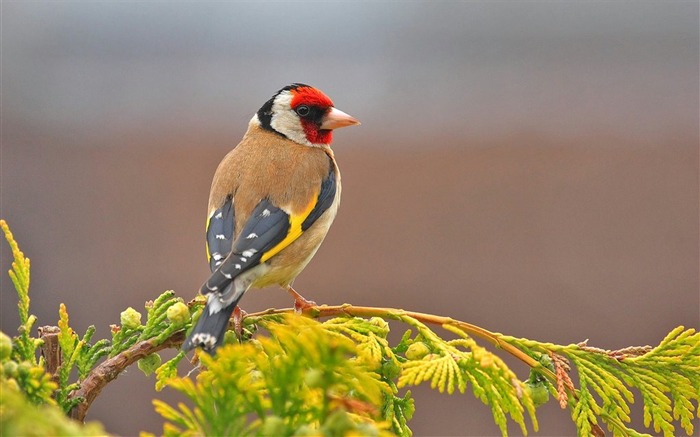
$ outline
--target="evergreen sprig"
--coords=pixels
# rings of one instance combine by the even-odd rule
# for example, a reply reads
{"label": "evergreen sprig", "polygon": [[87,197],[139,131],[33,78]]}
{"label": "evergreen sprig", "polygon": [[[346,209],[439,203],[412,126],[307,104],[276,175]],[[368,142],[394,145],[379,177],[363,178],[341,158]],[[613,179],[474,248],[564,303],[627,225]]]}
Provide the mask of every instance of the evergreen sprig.
{"label": "evergreen sprig", "polygon": [[41,357],[37,358],[37,349],[44,343],[41,339],[33,337],[31,333],[36,320],[35,316],[30,314],[29,286],[30,282],[30,260],[24,256],[7,224],[4,220],[0,220],[0,226],[11,249],[13,260],[8,273],[18,296],[18,310],[20,322],[17,336],[10,338],[2,333],[4,341],[8,340],[9,353],[3,353],[2,362],[2,373],[3,387],[9,387],[23,392],[29,401],[34,404],[55,404],[52,395],[57,386],[45,369],[44,361]]}
{"label": "evergreen sprig", "polygon": [[[687,435],[692,435],[694,430],[693,419],[700,417],[700,334],[693,329],[686,329],[681,326],[669,333],[657,347],[635,347],[612,351],[589,347],[586,343],[563,346],[504,336],[505,341],[534,353],[542,353],[566,357],[577,371],[579,378],[578,389],[570,390],[559,384],[558,397],[569,400],[564,405],[568,404],[580,435],[590,435],[599,418],[606,424],[614,436],[633,436],[641,434],[627,426],[630,422],[630,406],[634,401],[633,387],[639,391],[643,400],[644,426],[653,428],[655,432],[668,436],[676,435],[676,423],[682,427]],[[555,380],[561,383],[561,377],[555,376]],[[575,396],[567,396],[566,391],[570,391]]]}
{"label": "evergreen sprig", "polygon": [[175,293],[172,289],[163,293],[154,301],[146,303],[145,307],[147,311],[147,322],[138,339],[141,341],[154,338],[156,343],[160,343],[177,331],[182,329],[189,320],[189,312],[184,308],[180,309],[182,314],[175,314],[171,309],[174,305],[178,304],[184,305],[182,298],[175,297]]}
{"label": "evergreen sprig", "polygon": [[[176,297],[174,291],[166,290],[153,301],[146,302],[145,307],[147,316],[146,325],[141,324],[142,314],[130,307],[121,313],[120,318],[121,325],[112,325],[112,346],[109,356],[114,357],[133,346],[138,342],[151,341],[154,346],[161,344],[177,332],[187,328],[191,321],[190,311],[182,298]],[[148,357],[139,363],[142,370],[148,375],[160,365],[160,357]]]}
{"label": "evergreen sprig", "polygon": [[538,428],[534,404],[523,384],[499,357],[480,346],[465,331],[454,325],[442,324],[443,328],[455,334],[459,338],[452,340],[445,340],[415,318],[404,315],[400,319],[418,330],[418,334],[406,351],[406,361],[402,363],[402,371],[397,383],[399,387],[414,385],[429,381],[433,389],[451,394],[456,390],[463,394],[469,384],[475,396],[490,407],[495,421],[503,435],[507,435],[508,416],[519,425],[523,434],[528,434],[525,422],[525,410],[530,417],[535,432]]}
{"label": "evergreen sprig", "polygon": [[168,421],[164,426],[164,436],[211,435],[307,435],[312,432],[328,435],[345,435],[350,432],[360,435],[384,435],[379,412],[375,407],[390,390],[377,374],[369,369],[353,341],[343,335],[335,335],[318,322],[297,316],[277,317],[258,321],[271,334],[257,337],[243,344],[223,345],[214,357],[202,353],[200,357],[204,369],[194,381],[188,377],[170,379],[168,385],[184,394],[194,405],[193,410],[181,403],[176,409],[161,401],[154,401],[157,411]]}
{"label": "evergreen sprig", "polygon": [[[526,433],[525,416],[529,416],[536,431],[535,407],[547,401],[551,392],[563,408],[568,408],[580,436],[604,435],[599,424],[606,424],[614,436],[646,436],[628,427],[635,389],[643,401],[644,425],[665,436],[676,436],[679,425],[689,436],[695,431],[694,421],[700,417],[700,332],[678,326],[656,346],[630,347],[614,351],[590,347],[586,342],[564,346],[497,334],[471,324],[439,316],[388,308],[359,307],[350,305],[312,307],[305,315],[329,319],[323,323],[286,314],[292,310],[270,310],[244,317],[242,326],[227,332],[226,343],[215,356],[201,355],[202,370],[195,380],[177,376],[177,366],[186,355],[182,352],[162,366],[157,351],[181,344],[192,319],[200,310],[200,300],[189,307],[170,290],[146,304],[147,320],[142,325],[140,313],[130,307],[121,313],[120,326],[112,325],[112,342],[103,339],[91,344],[96,327],[90,326],[81,338],[70,326],[66,306],[60,305],[57,338],[40,334],[47,342],[30,334],[36,321],[29,308],[30,262],[19,249],[6,223],[0,219],[0,224],[14,257],[9,274],[17,292],[20,326],[14,339],[0,332],[0,380],[3,390],[29,402],[56,409],[56,402],[73,417],[81,421],[97,394],[135,361],[146,374],[156,370],[156,389],[169,385],[189,397],[194,407],[181,404],[176,408],[155,400],[156,409],[165,419],[165,435],[235,434],[240,435],[412,435],[408,425],[415,407],[409,390],[401,397],[401,389],[427,382],[442,393],[465,392],[470,385],[474,395],[488,405],[503,436],[511,419]],[[477,337],[521,360],[532,369],[526,382],[522,383],[500,358],[476,342]],[[47,373],[45,359],[36,357],[39,346],[45,354],[56,339],[64,358],[54,375]],[[387,338],[389,331],[388,319],[408,324],[409,328],[393,348]],[[432,329],[440,326],[454,338],[446,339]],[[29,416],[13,416],[10,426],[18,425]],[[5,412],[9,397],[3,395],[1,409]],[[236,331],[244,343],[232,340]],[[79,378],[71,383],[73,368]],[[107,353],[111,357],[98,363]]]}
{"label": "evergreen sprig", "polygon": [[70,436],[74,437],[85,436],[97,436],[104,437],[108,436],[100,423],[94,422],[83,425],[66,417],[63,411],[55,405],[46,404],[40,405],[33,403],[4,378],[0,383],[0,434],[4,436]]}
{"label": "evergreen sprig", "polygon": [[409,389],[403,397],[398,396],[399,388],[396,383],[396,379],[401,370],[401,357],[391,348],[387,339],[390,330],[387,322],[378,316],[367,319],[356,317],[349,318],[337,317],[324,322],[322,326],[330,332],[342,334],[355,342],[358,352],[358,360],[368,368],[377,373],[382,381],[389,387],[390,391],[383,394],[380,411],[382,419],[390,423],[393,432],[397,435],[403,437],[408,437],[413,434],[407,424],[414,414],[415,406]]}
{"label": "evergreen sprig", "polygon": [[[84,379],[100,358],[109,354],[111,348],[108,340],[99,340],[94,345],[90,343],[95,331],[94,325],[89,326],[81,339],[69,325],[69,318],[66,306],[62,302],[59,307],[59,318],[58,325],[59,329],[58,340],[63,359],[58,371],[58,388],[55,394],[56,401],[67,414],[77,403],[81,402],[81,398],[71,398],[70,393],[79,387],[80,381]],[[69,382],[73,368],[77,369],[78,375],[78,381]]]}
{"label": "evergreen sprig", "polygon": [[[18,311],[20,320],[19,335],[11,339],[4,334],[0,335],[3,348],[8,349],[6,357],[3,351],[1,375],[7,386],[20,389],[31,403],[38,404],[58,404],[65,413],[85,401],[84,397],[75,393],[83,393],[81,385],[96,368],[99,360],[107,355],[115,357],[137,343],[151,341],[147,346],[156,348],[165,342],[171,343],[173,337],[188,326],[191,319],[189,310],[180,298],[176,298],[173,291],[166,291],[154,301],[146,304],[148,319],[145,326],[141,326],[139,313],[130,308],[121,314],[122,326],[112,325],[112,342],[105,339],[90,343],[97,328],[89,326],[82,338],[70,327],[68,312],[64,303],[59,308],[58,332],[55,337],[58,344],[55,375],[48,374],[43,356],[38,358],[37,350],[45,341],[30,335],[37,318],[30,314],[29,304],[30,262],[20,250],[6,222],[0,219],[0,226],[10,246],[13,256],[12,269],[8,272],[18,295]],[[94,380],[104,377],[102,368],[97,375],[92,375]],[[77,370],[77,380],[71,380],[72,370]],[[159,361],[157,354],[153,352],[154,357]],[[148,361],[149,355],[143,358]]]}
{"label": "evergreen sprig", "polygon": [[36,358],[36,349],[42,345],[41,340],[31,336],[32,329],[36,321],[36,317],[30,314],[30,300],[29,296],[30,274],[30,261],[19,248],[9,227],[4,220],[0,220],[0,226],[10,247],[13,258],[10,269],[8,273],[16,291],[18,298],[18,311],[20,322],[18,330],[19,335],[13,338],[13,356],[18,361],[26,361],[37,363]]}

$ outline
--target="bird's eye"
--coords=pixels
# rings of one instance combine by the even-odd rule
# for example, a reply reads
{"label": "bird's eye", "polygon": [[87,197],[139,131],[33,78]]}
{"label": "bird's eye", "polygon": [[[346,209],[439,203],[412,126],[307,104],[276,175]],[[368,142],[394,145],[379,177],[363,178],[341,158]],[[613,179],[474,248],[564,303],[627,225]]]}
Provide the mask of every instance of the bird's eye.
{"label": "bird's eye", "polygon": [[308,116],[310,112],[310,108],[308,106],[304,105],[300,105],[295,110],[298,115],[302,117]]}

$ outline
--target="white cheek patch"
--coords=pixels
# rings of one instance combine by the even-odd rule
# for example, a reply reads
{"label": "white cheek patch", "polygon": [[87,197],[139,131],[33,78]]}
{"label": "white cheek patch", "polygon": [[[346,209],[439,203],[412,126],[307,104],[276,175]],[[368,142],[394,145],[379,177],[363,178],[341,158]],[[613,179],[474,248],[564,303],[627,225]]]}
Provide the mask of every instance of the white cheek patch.
{"label": "white cheek patch", "polygon": [[298,117],[291,108],[292,93],[287,90],[282,92],[276,97],[272,107],[272,117],[269,125],[278,132],[283,134],[291,140],[298,143],[306,145],[312,145],[308,140]]}

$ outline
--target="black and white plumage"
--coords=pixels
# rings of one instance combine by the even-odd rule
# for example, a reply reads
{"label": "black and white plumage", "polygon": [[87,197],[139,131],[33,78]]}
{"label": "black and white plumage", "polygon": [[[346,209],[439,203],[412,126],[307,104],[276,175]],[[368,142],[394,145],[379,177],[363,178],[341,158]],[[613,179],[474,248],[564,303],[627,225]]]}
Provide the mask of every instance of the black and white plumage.
{"label": "black and white plumage", "polygon": [[212,212],[208,220],[206,236],[207,244],[206,248],[209,259],[210,267],[212,273],[220,265],[231,250],[234,231],[234,213],[232,196],[228,196],[220,207]]}
{"label": "black and white plumage", "polygon": [[277,284],[291,290],[291,284],[317,251],[336,215],[341,193],[340,174],[330,145],[333,129],[360,123],[356,119],[336,109],[328,97],[315,88],[301,84],[294,84],[280,90],[254,116],[242,141],[222,160],[215,174],[210,194],[207,228],[207,248],[212,275],[202,286],[201,293],[208,296],[207,305],[197,323],[183,345],[185,351],[197,347],[212,352],[221,344],[230,316],[247,289]]}

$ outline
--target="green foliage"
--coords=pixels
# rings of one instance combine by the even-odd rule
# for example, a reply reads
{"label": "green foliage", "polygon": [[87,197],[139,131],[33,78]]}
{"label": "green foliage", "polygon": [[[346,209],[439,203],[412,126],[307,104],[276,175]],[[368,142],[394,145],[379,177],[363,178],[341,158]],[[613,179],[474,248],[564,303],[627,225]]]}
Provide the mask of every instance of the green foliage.
{"label": "green foliage", "polygon": [[527,434],[524,411],[527,411],[536,431],[538,426],[535,414],[535,406],[524,385],[500,358],[479,345],[464,331],[456,326],[445,324],[441,326],[459,337],[453,340],[444,340],[424,324],[411,317],[403,316],[401,320],[417,329],[419,334],[411,341],[406,338],[402,341],[406,359],[403,363],[398,382],[399,387],[419,384],[423,382],[430,382],[431,388],[451,394],[457,389],[462,394],[470,384],[473,394],[491,409],[495,421],[503,435],[507,435],[508,416],[519,425],[523,434]]}
{"label": "green foliage", "polygon": [[4,387],[15,387],[23,393],[32,404],[53,404],[54,401],[51,396],[57,385],[45,371],[43,359],[37,359],[37,350],[43,342],[39,339],[32,337],[31,333],[37,317],[30,315],[29,285],[30,281],[30,261],[20,250],[8,226],[4,220],[0,220],[0,226],[10,246],[13,257],[12,267],[8,272],[18,296],[18,310],[20,321],[18,335],[10,339],[8,344],[9,335],[2,333],[4,347],[1,378]]}
{"label": "green foliage", "polygon": [[84,425],[69,419],[63,414],[62,410],[54,405],[37,405],[29,400],[16,385],[11,384],[8,380],[2,379],[0,383],[0,436],[11,436],[39,437],[48,436],[103,436],[107,435],[99,423],[94,422]]}
{"label": "green foliage", "polygon": [[182,306],[186,307],[181,298],[175,297],[174,291],[168,289],[153,301],[149,301],[144,305],[147,312],[147,320],[145,325],[141,324],[141,314],[137,311],[130,307],[121,313],[120,318],[121,326],[112,325],[112,346],[109,356],[113,357],[124,351],[140,341],[153,340],[155,344],[160,344],[176,332],[187,328],[192,320],[188,312],[184,313]]}
{"label": "green foliage", "polygon": [[[693,330],[676,329],[656,348],[628,348],[618,351],[605,351],[582,344],[562,346],[488,333],[495,344],[516,346],[510,351],[532,367],[528,380],[522,383],[500,358],[477,344],[461,323],[442,318],[441,327],[454,334],[457,338],[445,340],[416,318],[401,311],[392,311],[384,317],[405,322],[418,333],[414,336],[409,329],[395,347],[387,342],[388,324],[381,318],[336,317],[318,325],[326,337],[298,343],[311,356],[320,356],[315,347],[340,335],[352,341],[355,353],[349,360],[363,366],[365,372],[372,372],[385,386],[380,403],[374,404],[380,414],[373,420],[385,423],[395,435],[411,436],[407,423],[415,410],[409,391],[403,398],[398,396],[399,389],[427,382],[442,393],[465,392],[470,385],[474,395],[490,407],[495,421],[503,435],[507,435],[508,419],[515,421],[526,434],[525,415],[529,416],[536,431],[535,407],[547,403],[552,393],[564,407],[569,407],[580,436],[599,434],[598,423],[605,423],[615,436],[643,435],[626,426],[630,421],[630,405],[634,399],[631,388],[639,390],[644,402],[645,425],[667,436],[674,435],[677,421],[689,436],[693,431],[700,391],[700,335]],[[291,374],[311,387],[321,383],[323,373],[315,371],[300,375],[298,369],[286,369],[285,365],[295,366],[295,361],[281,362],[274,375],[257,380],[259,386],[246,382],[248,399],[271,396],[270,387],[281,387],[289,383],[285,376]],[[278,315],[263,315],[246,319],[265,327],[272,321],[280,325],[270,331],[279,344],[286,344],[300,331],[293,318],[280,320]],[[285,417],[258,399],[257,407],[236,413],[241,417],[252,412],[258,416],[257,422],[240,422],[236,432],[259,434],[273,425],[258,428],[264,421]],[[201,421],[185,422],[184,417],[203,417],[196,408],[193,412],[181,405],[179,413],[159,402],[159,411],[173,420],[177,417],[182,428],[167,428],[174,433],[203,426]],[[322,421],[314,415],[284,423],[286,435],[299,429],[290,424],[304,424],[318,430]],[[292,391],[283,389],[287,402],[291,405],[308,402],[302,390]],[[161,384],[176,374],[175,365],[167,363],[159,368]],[[258,345],[270,339],[256,339],[238,347],[257,345],[257,353],[269,359],[270,351]],[[190,380],[174,378],[177,387],[197,387]],[[574,366],[579,376],[578,390],[568,375]],[[205,366],[215,365],[220,358],[203,356]],[[193,400],[204,393],[195,391],[188,392]],[[261,370],[254,366],[246,368],[254,374]],[[287,410],[284,414],[296,414]]]}
{"label": "green foliage", "polygon": [[54,404],[55,402],[51,397],[57,385],[51,380],[51,375],[47,373],[42,365],[33,361],[17,361],[13,359],[7,358],[1,362],[0,373],[0,379],[3,383],[20,391],[25,395],[29,402],[36,404]]}
{"label": "green foliage", "polygon": [[182,298],[175,297],[174,291],[168,290],[160,295],[155,301],[150,301],[146,303],[145,307],[147,311],[147,321],[139,338],[140,341],[154,339],[156,344],[160,344],[174,333],[187,327],[191,320],[188,314],[182,314],[178,317],[173,317],[172,321],[168,316],[169,309],[172,315],[172,308],[180,308],[184,304]]}
{"label": "green foliage", "polygon": [[138,361],[137,367],[147,376],[149,376],[153,373],[161,366],[162,360],[158,353],[153,353]]}
{"label": "green foliage", "polygon": [[170,360],[163,364],[155,370],[156,376],[156,382],[155,387],[156,391],[161,391],[165,387],[166,387],[169,380],[177,377],[177,367],[181,360],[185,357],[185,353],[181,350],[174,358]]}
{"label": "green foliage", "polygon": [[[159,344],[175,332],[184,329],[189,323],[189,317],[180,316],[174,321],[170,320],[166,314],[170,308],[176,305],[184,305],[181,298],[176,298],[173,291],[166,291],[154,301],[145,303],[148,319],[146,325],[141,325],[141,314],[132,308],[123,311],[120,316],[121,326],[111,325],[112,341],[104,339],[90,345],[90,341],[95,331],[95,327],[91,325],[81,339],[69,325],[69,319],[65,304],[60,304],[58,325],[59,329],[58,341],[63,355],[63,361],[58,371],[58,387],[55,393],[55,399],[66,413],[84,400],[70,395],[75,390],[104,356],[114,357],[140,341],[155,339],[155,343]],[[160,357],[156,352],[138,361],[138,367],[148,376],[160,365]],[[75,382],[70,380],[73,369],[77,369],[78,378]]]}
{"label": "green foliage", "polygon": [[[112,325],[112,347],[109,356],[114,357],[141,341],[151,340],[156,345],[160,344],[175,333],[189,327],[192,319],[188,308],[181,298],[175,297],[174,291],[168,289],[154,300],[146,302],[145,307],[147,314],[147,321],[145,325],[141,324],[142,314],[130,307],[120,314],[121,326]],[[177,364],[185,354],[178,355],[177,359],[170,360],[166,366],[161,366],[161,358],[156,352],[138,360],[138,368],[147,376],[157,371],[156,390],[162,389],[165,378],[175,375]]]}
{"label": "green foliage", "polygon": [[[694,430],[693,420],[700,415],[700,334],[693,329],[677,327],[656,347],[628,348],[617,351],[608,351],[590,347],[585,344],[563,346],[504,336],[505,341],[534,353],[555,354],[566,357],[577,370],[579,377],[579,388],[567,399],[580,436],[590,435],[599,418],[606,423],[614,436],[642,435],[626,426],[630,421],[630,404],[634,403],[633,387],[639,391],[643,401],[644,425],[665,436],[678,435],[674,422],[678,422],[687,435],[692,435]],[[568,396],[560,391],[559,396]]]}
{"label": "green foliage", "polygon": [[[202,356],[202,360],[207,369],[197,380],[197,385],[187,378],[170,379],[169,384],[187,395],[195,404],[194,412],[181,404],[178,411],[156,400],[157,410],[172,423],[165,428],[166,436],[182,432],[253,434],[260,431],[257,427],[271,416],[285,418],[285,429],[292,433],[302,426],[313,426],[320,430],[326,416],[308,407],[313,400],[306,391],[318,386],[327,391],[344,379],[358,380],[342,392],[355,395],[351,387],[371,387],[370,382],[359,382],[360,375],[369,375],[381,384],[381,396],[365,396],[363,400],[379,412],[373,420],[386,424],[395,435],[408,436],[412,434],[408,424],[416,408],[409,390],[402,398],[397,394],[401,388],[429,381],[432,387],[442,392],[453,393],[456,389],[463,393],[470,384],[476,396],[491,407],[496,422],[503,434],[507,434],[507,417],[511,418],[526,432],[524,412],[529,415],[536,430],[535,407],[525,387],[500,359],[480,346],[461,329],[451,326],[442,326],[458,336],[455,340],[444,340],[417,319],[402,314],[400,319],[420,332],[414,339],[408,330],[398,345],[392,348],[387,340],[389,325],[381,318],[336,317],[321,324],[305,321],[306,331],[299,328],[300,318],[294,317],[264,316],[255,318],[255,322],[269,330],[277,348],[285,348],[284,354],[269,347],[270,338],[262,337],[232,348],[240,348],[234,353],[227,349],[218,352],[216,357]],[[203,377],[221,364],[220,360],[230,360],[239,359],[237,370],[226,368],[230,384],[237,386],[235,393],[239,395],[245,386],[244,400],[226,398],[221,405],[200,404],[204,389],[213,385],[227,386],[222,380],[215,381]],[[240,410],[227,410],[233,415],[223,420],[222,428],[215,428],[210,420],[202,421],[191,418],[207,417],[206,408],[216,411],[235,401]],[[328,341],[346,345],[344,354],[352,354],[339,360],[326,353]],[[166,363],[158,370],[160,387],[177,372],[172,363]],[[290,358],[277,361],[274,368],[256,361],[261,358],[265,363],[280,355]],[[347,363],[353,363],[352,368],[361,372],[353,376],[345,373]],[[312,339],[302,339],[299,331],[315,333]],[[257,422],[248,422],[245,417],[250,414],[257,415]],[[328,379],[332,374],[342,375],[342,379]],[[249,381],[251,374],[261,375],[254,381]]]}
{"label": "green foliage", "polygon": [[409,391],[402,397],[398,396],[399,387],[396,385],[395,381],[400,371],[400,359],[391,348],[386,338],[389,333],[389,324],[380,317],[373,317],[368,320],[356,317],[352,318],[338,317],[327,321],[321,325],[331,333],[341,334],[352,340],[356,344],[358,361],[377,374],[379,378],[391,390],[384,392],[380,406],[382,420],[391,423],[392,432],[401,437],[413,435],[407,423],[412,417],[415,410],[414,402]]}
{"label": "green foliage", "polygon": [[[106,378],[95,368],[106,367],[113,376],[139,358],[138,367],[148,375],[155,370],[157,391],[168,385],[188,397],[193,407],[180,404],[176,408],[156,399],[155,408],[165,418],[164,435],[356,436],[413,435],[408,425],[416,406],[407,387],[427,383],[442,393],[466,392],[467,388],[489,408],[502,434],[507,435],[509,420],[527,434],[526,414],[537,431],[535,409],[554,395],[563,408],[568,408],[580,436],[600,435],[599,423],[606,424],[614,436],[646,436],[628,427],[635,389],[643,401],[644,425],[665,436],[677,435],[678,425],[690,436],[695,430],[693,421],[700,417],[700,334],[693,329],[676,328],[656,347],[632,347],[614,351],[600,350],[584,343],[564,346],[506,336],[448,318],[399,310],[344,306],[314,308],[314,316],[338,316],[323,323],[274,311],[246,317],[239,338],[230,330],[216,356],[200,355],[202,368],[195,380],[176,374],[185,354],[181,351],[171,360],[161,365],[158,350],[176,343],[200,311],[201,300],[191,309],[170,290],[145,305],[146,323],[139,312],[130,307],[120,314],[120,326],[112,325],[112,340],[91,341],[96,329],[91,325],[81,338],[70,326],[66,306],[60,304],[57,340],[63,360],[53,376],[46,371],[44,359],[36,356],[44,341],[31,335],[36,320],[29,308],[30,263],[18,247],[6,223],[0,219],[0,224],[14,257],[9,274],[17,292],[20,326],[14,338],[0,332],[0,422],[2,435],[104,435],[100,425],[81,426],[61,415],[84,401],[75,394],[92,375],[94,387],[102,388],[94,378]],[[528,364],[532,369],[525,383],[519,380],[500,358],[475,342],[473,335],[485,339]],[[397,320],[410,327],[394,347],[388,342],[389,326],[386,320]],[[447,340],[428,327],[428,323],[448,331],[453,338]],[[570,376],[572,369],[579,377],[576,385]],[[118,358],[100,363],[105,356]]]}
{"label": "green foliage", "polygon": [[[296,316],[278,317],[258,320],[260,324],[271,336],[260,336],[246,343],[222,346],[214,357],[204,354],[199,355],[204,369],[194,381],[188,377],[169,379],[168,385],[186,395],[194,405],[193,410],[181,403],[176,409],[158,400],[154,401],[157,411],[168,421],[163,428],[165,436],[212,435],[319,435],[383,435],[382,412],[376,409],[392,391],[371,368],[380,368],[381,358],[374,362],[371,354],[362,353],[357,345],[347,337],[338,333],[338,326],[329,327],[312,320]],[[370,323],[365,322],[363,327],[369,331],[373,329]]]}
{"label": "green foliage", "polygon": [[[56,400],[66,413],[70,411],[82,399],[69,397],[71,392],[79,387],[79,381],[85,378],[90,371],[96,364],[98,360],[108,354],[111,348],[108,340],[100,340],[93,344],[89,344],[96,328],[90,325],[81,339],[69,325],[69,316],[65,305],[60,303],[58,325],[59,329],[58,340],[63,358],[62,363],[58,370],[58,387],[55,393]],[[77,369],[78,375],[78,381],[71,382],[70,379],[73,369]]]}
{"label": "green foliage", "polygon": [[30,280],[30,262],[20,250],[5,221],[0,219],[0,226],[12,250],[13,260],[9,275],[17,292],[20,323],[17,336],[11,338],[4,333],[0,333],[0,416],[0,435],[44,436],[49,435],[107,435],[99,424],[91,424],[83,426],[67,418],[58,407],[52,396],[59,386],[45,370],[44,360],[37,357],[37,349],[42,346],[43,341],[30,335],[37,318],[30,314],[29,284]]}
{"label": "green foliage", "polygon": [[7,360],[9,360],[12,354],[13,346],[12,339],[6,334],[0,331],[0,362],[4,362]]}
{"label": "green foliage", "polygon": [[13,260],[11,267],[8,273],[17,293],[18,299],[18,310],[20,321],[20,325],[18,329],[19,335],[14,338],[13,357],[16,361],[25,361],[36,362],[36,349],[41,345],[41,341],[31,336],[32,329],[36,321],[36,317],[29,313],[30,300],[29,296],[30,274],[30,260],[24,256],[23,252],[19,248],[8,226],[4,220],[0,220],[0,226],[11,249]]}
{"label": "green foliage", "polygon": [[99,358],[107,354],[110,343],[106,340],[99,341],[92,346],[89,342],[95,331],[95,326],[90,326],[81,340],[69,326],[68,316],[65,306],[61,304],[59,312],[59,329],[58,340],[63,358],[63,363],[54,377],[46,372],[43,358],[37,359],[37,349],[43,345],[43,340],[31,336],[32,329],[36,321],[36,317],[30,314],[29,284],[30,280],[30,262],[20,250],[6,223],[0,219],[0,225],[11,248],[14,260],[9,273],[18,296],[18,309],[20,320],[19,335],[12,339],[11,361],[3,362],[3,379],[11,386],[17,385],[26,396],[29,402],[36,404],[59,404],[66,413],[76,403],[78,399],[69,400],[68,395],[78,384],[69,382],[72,369],[77,367],[79,378],[83,378],[95,364]]}
{"label": "green foliage", "polygon": [[[141,340],[154,340],[154,344],[160,344],[174,333],[185,329],[190,323],[189,311],[181,298],[175,298],[173,291],[166,291],[154,301],[146,304],[148,319],[145,326],[141,326],[139,313],[130,308],[122,313],[121,321],[125,328],[112,325],[113,341],[104,339],[90,344],[96,328],[90,325],[82,338],[70,327],[68,313],[64,304],[60,304],[57,340],[61,356],[60,365],[54,376],[46,372],[44,358],[37,358],[37,349],[43,345],[43,340],[30,335],[37,318],[30,314],[29,304],[30,262],[20,250],[5,221],[0,220],[0,225],[10,246],[13,256],[12,269],[8,272],[18,295],[18,311],[20,319],[19,335],[12,338],[0,332],[0,371],[3,387],[14,388],[24,394],[26,401],[36,405],[43,404],[59,405],[65,413],[84,400],[71,394],[95,367],[100,359],[107,355],[115,356]],[[142,367],[152,371],[159,365],[159,355],[151,354],[145,358]],[[70,380],[75,370],[78,380]],[[6,397],[3,392],[3,406]]]}

